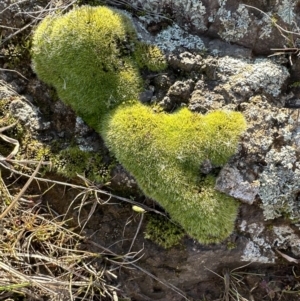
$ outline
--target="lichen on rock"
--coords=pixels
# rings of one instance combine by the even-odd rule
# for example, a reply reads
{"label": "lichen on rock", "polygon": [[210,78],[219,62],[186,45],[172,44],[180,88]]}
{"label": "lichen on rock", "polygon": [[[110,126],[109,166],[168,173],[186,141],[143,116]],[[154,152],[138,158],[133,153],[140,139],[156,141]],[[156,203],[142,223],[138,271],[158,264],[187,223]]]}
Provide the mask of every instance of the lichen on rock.
{"label": "lichen on rock", "polygon": [[217,13],[217,17],[218,16],[223,26],[223,28],[219,33],[224,40],[228,42],[234,42],[239,40],[245,36],[249,31],[249,27],[251,23],[251,20],[248,9],[245,5],[241,4],[240,3],[238,7],[234,13],[226,9],[225,6],[226,1],[222,1],[222,4]]}
{"label": "lichen on rock", "polygon": [[274,97],[278,96],[281,92],[282,87],[289,76],[288,70],[284,67],[273,62],[269,59],[255,59],[253,62],[229,57],[224,57],[219,60],[217,69],[219,72],[220,79],[227,84],[224,88],[229,94],[233,94],[244,98],[253,96],[255,92],[261,92]]}
{"label": "lichen on rock", "polygon": [[206,48],[201,38],[195,35],[188,34],[188,33],[178,26],[179,25],[174,24],[173,26],[170,26],[156,35],[154,42],[160,49],[170,52],[174,51],[177,47],[185,47],[189,49],[192,49],[200,51],[204,51],[207,49]]}
{"label": "lichen on rock", "polygon": [[281,150],[271,149],[267,154],[265,158],[267,165],[260,177],[261,187],[260,185],[259,195],[261,199],[265,218],[267,220],[276,218],[282,216],[289,218],[293,223],[299,223],[300,219],[300,206],[298,201],[300,184],[300,165],[298,161],[298,154],[296,149],[291,146],[283,146]]}
{"label": "lichen on rock", "polygon": [[140,19],[148,23],[158,21],[166,16],[171,12],[172,15],[183,18],[186,20],[189,20],[190,24],[186,23],[186,27],[190,26],[194,26],[203,30],[207,30],[205,16],[206,12],[206,8],[201,0],[179,0],[175,1],[171,0],[163,0],[159,2],[152,0],[131,0],[130,3],[132,7],[139,10],[142,6],[142,10],[147,17],[141,17]]}

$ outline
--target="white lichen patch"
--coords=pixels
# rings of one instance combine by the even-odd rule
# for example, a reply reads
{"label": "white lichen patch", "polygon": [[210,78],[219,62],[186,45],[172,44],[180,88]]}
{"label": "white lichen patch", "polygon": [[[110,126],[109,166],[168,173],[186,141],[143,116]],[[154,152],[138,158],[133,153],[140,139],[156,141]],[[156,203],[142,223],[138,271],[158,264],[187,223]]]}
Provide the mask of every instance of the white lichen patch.
{"label": "white lichen patch", "polygon": [[274,247],[280,247],[280,249],[286,249],[291,248],[291,250],[295,255],[299,256],[300,254],[300,240],[299,236],[295,234],[294,230],[289,226],[274,226],[273,229],[274,233],[276,237],[273,243]]}
{"label": "white lichen patch", "polygon": [[147,23],[160,20],[161,18],[166,16],[167,12],[171,10],[172,14],[176,16],[177,15],[182,17],[190,22],[190,24],[186,23],[187,27],[189,26],[193,26],[200,30],[207,30],[205,18],[206,9],[201,0],[176,0],[178,1],[170,0],[163,0],[159,1],[153,0],[130,0],[129,3],[135,8],[142,8],[142,11],[146,14],[140,18],[140,19]]}
{"label": "white lichen patch", "polygon": [[223,81],[227,81],[231,91],[245,97],[249,97],[253,95],[253,92],[261,91],[275,97],[281,93],[281,88],[289,75],[288,70],[284,67],[275,63],[268,59],[257,59],[252,62],[235,58],[226,57],[219,59],[218,68],[220,76]]}
{"label": "white lichen patch", "polygon": [[184,48],[196,50],[201,51],[205,50],[205,46],[202,40],[197,36],[189,34],[178,26],[179,25],[173,25],[162,31],[157,35],[154,41],[155,44],[161,49],[165,51],[170,52],[174,51],[177,47],[184,47]]}
{"label": "white lichen patch", "polygon": [[261,39],[265,38],[269,38],[271,34],[272,30],[274,26],[272,23],[272,14],[271,12],[267,12],[263,17],[262,19],[257,22],[257,24],[261,26],[260,29],[261,29],[260,32],[259,38]]}
{"label": "white lichen patch", "polygon": [[277,0],[278,10],[277,14],[283,21],[291,25],[292,25],[295,19],[295,11],[294,11],[296,4],[299,1],[293,0],[285,0],[279,1],[281,0]]}
{"label": "white lichen patch", "polygon": [[232,12],[226,9],[223,4],[219,9],[217,13],[222,24],[224,29],[218,33],[225,41],[230,42],[234,42],[244,37],[249,31],[251,20],[248,9],[244,4],[240,4],[235,12]]}
{"label": "white lichen patch", "polygon": [[299,237],[290,226],[284,225],[278,225],[271,227],[268,229],[264,226],[262,222],[256,222],[248,224],[246,220],[243,220],[239,226],[241,232],[245,233],[250,238],[246,244],[241,257],[241,261],[247,261],[265,263],[274,263],[278,256],[276,254],[273,250],[278,248],[283,249],[290,249],[294,255],[299,256],[300,254],[300,239]]}
{"label": "white lichen patch", "polygon": [[89,152],[94,151],[94,149],[89,140],[88,135],[88,134],[91,130],[84,121],[80,117],[76,117],[75,130],[75,140],[80,150],[83,151]]}
{"label": "white lichen patch", "polygon": [[263,256],[261,253],[260,249],[253,241],[249,241],[246,246],[243,252],[243,254],[241,258],[241,261],[253,262],[266,263],[273,263],[274,261],[275,260],[270,260],[267,256]]}
{"label": "white lichen patch", "polygon": [[297,160],[297,154],[295,148],[290,146],[285,146],[279,151],[272,149],[267,153],[265,160],[267,164],[259,179],[260,183],[259,195],[262,202],[261,208],[262,207],[264,214],[266,220],[276,218],[281,216],[285,216],[296,222],[300,220],[300,204],[298,200],[298,193],[300,190],[300,164]]}
{"label": "white lichen patch", "polygon": [[275,262],[275,255],[271,248],[270,243],[265,239],[263,234],[265,227],[260,223],[254,223],[248,224],[244,219],[240,225],[240,230],[243,232],[247,232],[251,237],[244,248],[243,253],[241,257],[241,261],[257,262],[262,263],[271,263]]}

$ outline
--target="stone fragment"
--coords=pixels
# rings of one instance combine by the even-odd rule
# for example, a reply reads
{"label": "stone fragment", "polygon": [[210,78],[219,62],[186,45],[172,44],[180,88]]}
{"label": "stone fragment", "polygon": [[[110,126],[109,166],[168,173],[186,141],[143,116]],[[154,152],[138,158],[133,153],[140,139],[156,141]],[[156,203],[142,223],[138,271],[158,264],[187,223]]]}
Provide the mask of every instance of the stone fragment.
{"label": "stone fragment", "polygon": [[221,171],[217,179],[215,188],[220,191],[238,199],[243,202],[252,205],[255,200],[256,195],[258,194],[259,188],[259,182],[257,181],[250,183],[244,180],[237,168],[226,165]]}

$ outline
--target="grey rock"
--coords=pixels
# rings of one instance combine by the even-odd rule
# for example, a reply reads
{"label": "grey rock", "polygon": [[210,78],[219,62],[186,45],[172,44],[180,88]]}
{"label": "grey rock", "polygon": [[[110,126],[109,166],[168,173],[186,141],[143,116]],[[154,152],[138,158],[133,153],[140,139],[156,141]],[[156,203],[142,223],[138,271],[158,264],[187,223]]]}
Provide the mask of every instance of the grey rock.
{"label": "grey rock", "polygon": [[298,150],[291,146],[283,146],[280,151],[272,149],[267,153],[266,158],[267,165],[264,169],[263,173],[260,176],[259,180],[261,184],[260,186],[259,195],[262,201],[262,206],[266,220],[276,218],[282,216],[282,215],[287,216],[293,221],[298,222],[300,218],[300,206],[298,197],[300,186],[300,165],[298,161]]}
{"label": "grey rock", "polygon": [[[224,40],[228,43],[234,43],[248,48],[257,54],[271,54],[270,48],[282,48],[289,36],[284,37],[282,33],[274,25],[272,18],[273,15],[278,16],[278,24],[295,32],[299,28],[300,20],[297,10],[296,1],[288,1],[284,0],[258,1],[252,4],[255,8],[247,6],[241,1],[232,0],[222,1],[212,0],[214,1],[203,0],[199,1],[191,0],[183,0],[177,1],[163,0],[158,2],[154,0],[131,0],[127,3],[138,9],[142,7],[145,14],[140,20],[146,24],[153,23],[164,20],[166,15],[171,14],[175,24],[172,28],[167,29],[165,33],[161,33],[165,38],[159,37],[158,45],[172,52],[177,46],[192,47],[198,43],[184,40],[184,34],[179,38],[178,29],[185,29],[191,34],[195,36],[194,41],[196,40],[196,35],[202,35],[205,33],[206,37],[219,38]],[[202,49],[205,47],[198,44],[195,48]],[[108,2],[116,2],[113,0],[108,0]]]}
{"label": "grey rock", "polygon": [[267,96],[277,97],[281,93],[281,89],[289,76],[289,72],[286,68],[275,63],[268,59],[256,59],[253,61],[244,60],[227,57],[218,59],[217,68],[218,76],[224,83],[223,88],[228,95],[232,98],[238,97],[242,99],[253,96],[256,91]]}
{"label": "grey rock", "polygon": [[10,104],[9,109],[12,115],[26,126],[30,128],[34,131],[37,130],[44,130],[49,128],[50,127],[50,123],[49,122],[43,123],[40,116],[37,108],[28,102],[23,98],[24,99],[20,98],[13,100]]}
{"label": "grey rock", "polygon": [[191,72],[192,70],[197,71],[201,70],[203,62],[203,58],[199,55],[195,55],[189,52],[186,51],[177,55],[172,53],[168,57],[168,62],[171,67],[176,70],[180,70],[186,72]]}
{"label": "grey rock", "polygon": [[244,180],[242,175],[237,168],[226,165],[221,171],[216,181],[216,185],[215,187],[217,190],[227,194],[243,202],[252,205],[259,191],[259,187],[260,185],[258,181],[254,181],[250,183]]}
{"label": "grey rock", "polygon": [[168,96],[172,98],[173,97],[179,97],[183,102],[187,102],[191,93],[192,92],[194,87],[194,83],[193,80],[189,79],[190,80],[182,81],[177,81],[169,88],[168,92]]}
{"label": "grey rock", "polygon": [[147,90],[142,92],[141,92],[139,96],[140,101],[143,103],[147,103],[151,102],[151,100],[153,96],[153,91],[151,90]]}

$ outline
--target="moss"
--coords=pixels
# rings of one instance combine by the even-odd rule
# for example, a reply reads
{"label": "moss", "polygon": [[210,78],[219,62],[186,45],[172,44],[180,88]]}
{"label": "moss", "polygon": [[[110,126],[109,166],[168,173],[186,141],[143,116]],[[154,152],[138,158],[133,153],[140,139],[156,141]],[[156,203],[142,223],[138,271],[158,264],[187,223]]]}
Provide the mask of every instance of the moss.
{"label": "moss", "polygon": [[109,109],[127,100],[136,99],[142,87],[142,83],[138,68],[132,57],[131,49],[133,44],[137,43],[136,33],[130,20],[124,15],[115,10],[105,7],[97,7],[83,6],[63,15],[53,16],[45,18],[39,25],[33,35],[32,48],[32,56],[33,66],[40,79],[56,88],[59,96],[64,102],[72,106],[75,111],[83,117],[88,124],[94,127],[98,124],[101,117]]}
{"label": "moss", "polygon": [[229,243],[228,241],[226,246],[228,250],[232,250],[236,248],[237,246],[237,244],[233,242],[229,241]]}
{"label": "moss", "polygon": [[11,39],[9,43],[5,46],[2,48],[1,53],[5,58],[6,63],[8,69],[17,69],[24,65],[25,64],[30,62],[31,58],[30,59],[30,54],[31,42],[27,35],[25,36],[27,37],[19,37]]}
{"label": "moss", "polygon": [[61,151],[57,154],[53,155],[52,162],[52,169],[59,174],[66,177],[70,179],[75,178],[77,174],[82,175],[91,180],[100,183],[107,183],[110,179],[110,173],[112,166],[103,163],[103,158],[99,153],[89,152],[80,150],[76,145],[75,147],[70,147]]}
{"label": "moss", "polygon": [[292,88],[299,88],[300,86],[300,82],[298,81],[293,82],[290,86]]}
{"label": "moss", "polygon": [[19,154],[18,155],[18,159],[22,159],[35,160],[39,161],[40,160],[48,161],[51,160],[52,154],[51,150],[49,146],[33,138],[30,132],[26,132],[26,133],[20,142],[21,144],[21,149]]}
{"label": "moss", "polygon": [[[119,12],[105,7],[92,7],[84,6],[61,16],[49,17],[41,22],[33,36],[33,62],[34,68],[40,78],[57,89],[59,97],[73,108],[85,121],[102,135],[106,144],[116,157],[135,178],[145,194],[159,202],[170,214],[191,236],[203,243],[219,242],[228,236],[233,229],[238,205],[233,199],[214,190],[215,178],[211,176],[199,178],[199,167],[203,161],[209,158],[215,166],[224,165],[235,151],[240,134],[245,128],[245,121],[241,113],[216,111],[205,116],[191,112],[184,107],[173,114],[156,113],[150,108],[142,105],[136,100],[142,84],[138,69],[146,67],[152,70],[161,70],[166,66],[159,50],[154,46],[139,43],[130,20]],[[94,161],[74,149],[74,159],[69,150],[67,154],[61,153],[61,157],[67,157],[74,165],[74,169],[67,166],[58,167],[58,171],[73,175],[78,167],[83,168],[87,166],[90,171],[86,176],[93,176]]]}
{"label": "moss", "polygon": [[166,249],[170,248],[179,244],[184,235],[183,229],[179,226],[170,221],[163,217],[158,215],[149,215],[144,237],[151,240]]}
{"label": "moss", "polygon": [[166,59],[165,58],[161,51],[157,46],[144,43],[140,43],[136,45],[135,54],[134,52],[135,59],[137,63],[140,68],[147,68],[152,71],[161,71],[166,69],[167,65]]}
{"label": "moss", "polygon": [[172,217],[176,221],[193,237],[204,243],[218,242],[224,239],[232,232],[237,211],[237,203],[231,198],[214,190],[215,181],[212,176],[199,180],[199,164],[209,157],[214,165],[223,165],[235,151],[240,133],[245,129],[245,122],[241,113],[216,111],[205,116],[193,113],[184,108],[172,114],[154,113],[150,108],[137,103],[120,107],[107,116],[98,129],[102,134],[106,143],[122,164],[127,169],[133,174],[144,193],[160,203]]}

